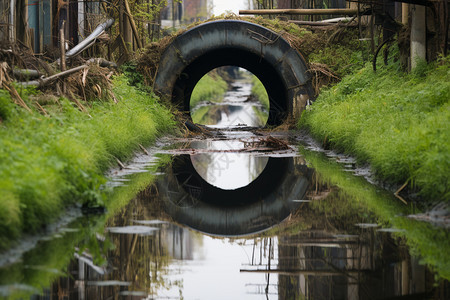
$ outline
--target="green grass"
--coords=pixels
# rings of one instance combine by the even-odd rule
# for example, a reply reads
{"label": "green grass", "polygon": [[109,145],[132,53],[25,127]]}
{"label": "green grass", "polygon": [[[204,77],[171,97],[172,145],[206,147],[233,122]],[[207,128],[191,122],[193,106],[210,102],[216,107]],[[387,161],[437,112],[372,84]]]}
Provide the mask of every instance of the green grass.
{"label": "green grass", "polygon": [[344,78],[339,84],[322,92],[310,110],[304,112],[300,121],[300,126],[308,128],[313,135],[328,146],[354,155],[359,161],[369,163],[380,179],[399,184],[409,181],[409,187],[418,191],[422,198],[432,201],[450,201],[450,107],[449,103],[450,95],[450,60],[446,58],[428,66],[422,66],[410,75],[399,71],[398,64],[392,64],[374,73],[369,65],[357,72]]}
{"label": "green grass", "polygon": [[191,108],[195,107],[199,102],[204,101],[209,101],[214,102],[222,99],[223,96],[227,90],[228,87],[226,82],[219,76],[211,76],[207,74],[202,77],[196,85],[192,93],[190,103]]}
{"label": "green grass", "polygon": [[251,80],[252,84],[251,95],[255,97],[262,105],[264,109],[262,109],[258,107],[253,107],[253,110],[255,114],[260,121],[261,124],[266,124],[268,119],[268,113],[270,109],[270,104],[268,95],[266,90],[264,86],[260,80],[255,75],[251,75]]}
{"label": "green grass", "polygon": [[269,98],[266,90],[264,86],[260,80],[257,77],[253,75],[252,78],[252,82],[253,86],[252,87],[251,94],[257,98],[261,103],[266,110],[269,111],[270,107]]}
{"label": "green grass", "polygon": [[[36,112],[29,113],[14,105],[5,91],[0,90],[1,115],[0,136],[0,249],[4,249],[24,233],[34,233],[47,224],[55,220],[64,208],[75,203],[86,205],[104,205],[104,196],[99,190],[100,185],[105,182],[104,172],[115,164],[116,158],[124,161],[131,157],[141,144],[149,144],[157,135],[175,126],[171,113],[157,102],[156,98],[129,86],[125,77],[121,76],[114,79],[114,92],[120,103],[100,102],[93,102],[89,110],[89,115],[80,111],[67,99],[59,99],[59,104],[46,107],[51,116],[45,117]],[[30,106],[29,92],[22,91],[23,96]]]}

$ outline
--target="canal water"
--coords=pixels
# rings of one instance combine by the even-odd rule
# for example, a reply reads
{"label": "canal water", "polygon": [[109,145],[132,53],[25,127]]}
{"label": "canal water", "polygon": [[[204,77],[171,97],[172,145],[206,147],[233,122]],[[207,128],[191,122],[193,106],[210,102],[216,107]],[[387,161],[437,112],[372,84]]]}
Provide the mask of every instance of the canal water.
{"label": "canal water", "polygon": [[297,132],[251,130],[238,124],[220,123],[207,136],[167,137],[160,139],[155,146],[138,155],[123,169],[111,170],[108,183],[103,187],[108,195],[106,212],[89,211],[73,208],[73,220],[60,223],[52,232],[37,239],[34,246],[15,259],[2,259],[3,265],[0,269],[0,298],[33,299],[449,299],[449,282],[443,279],[450,273],[448,255],[449,237],[447,229],[419,220],[415,203],[405,205],[391,193],[374,185],[367,169],[358,167],[352,158],[321,149],[307,135]]}

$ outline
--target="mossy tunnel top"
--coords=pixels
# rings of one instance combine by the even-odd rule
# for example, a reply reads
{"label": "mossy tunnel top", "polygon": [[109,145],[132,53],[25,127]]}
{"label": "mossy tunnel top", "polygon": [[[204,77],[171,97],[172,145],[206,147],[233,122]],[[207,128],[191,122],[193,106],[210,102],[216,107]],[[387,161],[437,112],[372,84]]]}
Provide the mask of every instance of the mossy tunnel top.
{"label": "mossy tunnel top", "polygon": [[175,38],[162,54],[154,83],[155,91],[161,95],[168,96],[176,106],[185,111],[190,111],[190,99],[193,89],[202,76],[217,67],[229,65],[238,66],[246,69],[258,77],[265,87],[270,101],[268,125],[278,125],[288,116],[294,112],[296,99],[302,94],[309,94],[310,77],[307,72],[307,64],[301,55],[279,34],[259,25],[244,21],[234,20],[222,20],[204,23],[189,30]]}

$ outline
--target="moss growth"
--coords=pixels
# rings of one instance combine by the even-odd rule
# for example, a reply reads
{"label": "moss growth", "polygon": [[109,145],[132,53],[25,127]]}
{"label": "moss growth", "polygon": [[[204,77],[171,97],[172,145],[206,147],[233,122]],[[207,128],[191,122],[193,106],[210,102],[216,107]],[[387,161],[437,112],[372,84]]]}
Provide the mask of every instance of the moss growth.
{"label": "moss growth", "polygon": [[[15,106],[6,93],[0,93],[0,98],[9,113],[7,118],[1,123],[0,134],[0,186],[1,194],[0,219],[0,250],[7,247],[24,232],[30,233],[38,230],[55,219],[66,206],[73,203],[81,203],[85,205],[104,205],[103,196],[98,189],[105,180],[103,174],[117,159],[126,160],[138,149],[138,144],[150,143],[158,134],[173,127],[174,122],[169,111],[160,105],[154,97],[139,91],[127,84],[127,80],[123,75],[114,79],[114,92],[119,100],[117,104],[106,102],[94,102],[89,109],[89,115],[76,109],[68,99],[59,99],[59,105],[45,107],[52,117],[44,117],[36,112],[29,113]],[[27,99],[25,91],[22,96]]]}
{"label": "moss growth", "polygon": [[427,67],[426,71],[409,74],[401,73],[396,63],[374,74],[369,65],[353,74],[344,78],[340,83],[322,93],[309,111],[304,112],[300,121],[300,125],[309,129],[316,138],[325,141],[326,145],[354,155],[362,162],[369,162],[380,179],[399,184],[409,181],[410,187],[418,190],[423,198],[435,201],[450,201],[450,132],[447,127],[450,122],[450,82],[448,81],[450,60],[444,59]]}

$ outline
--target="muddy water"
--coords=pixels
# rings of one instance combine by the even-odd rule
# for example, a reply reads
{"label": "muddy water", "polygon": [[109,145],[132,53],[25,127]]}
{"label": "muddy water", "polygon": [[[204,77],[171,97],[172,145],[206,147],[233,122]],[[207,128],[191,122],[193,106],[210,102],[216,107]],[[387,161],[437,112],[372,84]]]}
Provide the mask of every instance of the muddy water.
{"label": "muddy water", "polygon": [[[411,212],[399,206],[392,195],[373,186],[360,176],[364,172],[356,168],[352,159],[330,153],[326,156],[316,151],[310,151],[307,137],[293,134],[240,131],[215,131],[215,137],[186,139],[168,138],[161,140],[156,148],[148,149],[150,155],[139,155],[125,169],[112,172],[106,188],[112,189],[111,197],[117,204],[111,205],[106,214],[87,214],[48,237],[41,239],[37,246],[23,255],[22,259],[0,269],[0,296],[7,298],[60,299],[398,299],[409,296],[413,299],[448,299],[449,283],[443,280],[435,281],[433,272],[422,262],[432,255],[419,246],[412,252],[408,245],[425,229],[427,237],[436,236],[434,249],[441,258],[438,264],[447,265],[448,231],[399,216]],[[345,179],[340,183],[333,182],[340,177]]]}

